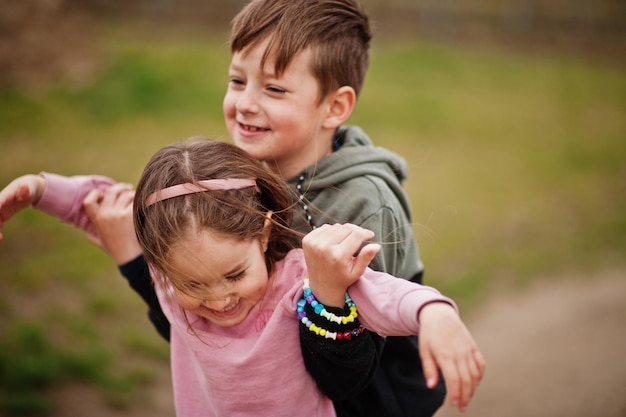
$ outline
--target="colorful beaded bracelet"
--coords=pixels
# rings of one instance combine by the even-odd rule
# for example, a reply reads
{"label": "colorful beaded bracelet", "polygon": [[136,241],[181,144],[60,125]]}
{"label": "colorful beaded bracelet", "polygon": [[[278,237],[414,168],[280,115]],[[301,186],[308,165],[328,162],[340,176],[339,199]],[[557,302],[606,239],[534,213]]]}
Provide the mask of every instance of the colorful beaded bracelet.
{"label": "colorful beaded bracelet", "polygon": [[358,316],[356,305],[354,303],[347,292],[345,295],[345,303],[349,306],[350,314],[346,316],[338,316],[327,311],[324,305],[318,302],[315,298],[309,285],[309,281],[308,277],[304,279],[303,290],[303,299],[313,307],[315,313],[323,317],[332,322],[339,324],[346,324],[355,320]]}
{"label": "colorful beaded bracelet", "polygon": [[337,316],[327,311],[324,306],[315,299],[309,286],[309,280],[305,277],[303,288],[304,289],[303,296],[297,303],[297,313],[298,320],[302,322],[309,330],[320,336],[336,340],[351,340],[352,336],[357,336],[363,332],[365,328],[361,325],[351,330],[333,332],[323,328],[313,323],[307,316],[305,310],[305,304],[308,303],[314,308],[315,313],[325,318],[330,321],[340,324],[346,324],[354,321],[358,315],[356,306],[346,292],[346,303],[350,310],[350,314],[346,316]]}
{"label": "colorful beaded bracelet", "polygon": [[310,321],[306,315],[307,314],[303,312],[299,314],[300,321],[311,331],[318,335],[323,337],[328,338],[335,340],[351,340],[352,336],[357,336],[364,332],[364,327],[361,325],[351,330],[348,330],[344,332],[339,331],[337,332],[332,332],[316,325]]}

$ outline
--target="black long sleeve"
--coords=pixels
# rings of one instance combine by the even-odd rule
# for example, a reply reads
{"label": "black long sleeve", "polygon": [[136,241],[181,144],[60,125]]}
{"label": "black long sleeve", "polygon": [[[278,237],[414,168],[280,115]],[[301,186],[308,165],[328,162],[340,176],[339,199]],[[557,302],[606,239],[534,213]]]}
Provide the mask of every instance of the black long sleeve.
{"label": "black long sleeve", "polygon": [[152,281],[147,264],[143,256],[141,255],[127,263],[119,266],[119,271],[127,280],[131,288],[145,301],[148,306],[148,317],[157,331],[163,338],[169,342],[170,338],[170,324],[163,312],[159,303]]}
{"label": "black long sleeve", "polygon": [[[354,336],[349,340],[334,340],[317,335],[300,322],[299,328],[301,348],[305,365],[309,373],[313,376],[321,391],[325,393],[330,399],[336,402],[352,398],[361,392],[371,381],[379,362],[381,352],[385,340],[376,334],[365,329],[358,336]],[[358,317],[354,322],[347,325],[339,325],[328,321],[315,313],[308,302],[305,306],[305,311],[312,322],[321,327],[331,331],[342,331],[351,330],[359,326]],[[349,310],[335,307],[325,307],[330,312],[337,315],[344,315],[349,314]]]}

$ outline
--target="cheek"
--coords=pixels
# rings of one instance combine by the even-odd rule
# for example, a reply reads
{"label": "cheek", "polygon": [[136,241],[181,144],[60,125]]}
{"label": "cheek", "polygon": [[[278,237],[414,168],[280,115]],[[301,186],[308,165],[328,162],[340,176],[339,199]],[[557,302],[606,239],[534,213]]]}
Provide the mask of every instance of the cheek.
{"label": "cheek", "polygon": [[224,101],[223,106],[223,113],[225,121],[228,127],[230,127],[234,121],[234,114],[233,107],[229,105],[226,101]]}
{"label": "cheek", "polygon": [[267,288],[268,282],[267,274],[259,276],[259,278],[246,282],[245,286],[239,287],[239,295],[246,298],[253,300],[258,300],[262,298]]}
{"label": "cheek", "polygon": [[179,304],[183,309],[192,311],[200,307],[201,303],[199,299],[192,297],[186,295],[177,290],[175,290],[176,301],[177,300]]}
{"label": "cheek", "polygon": [[236,114],[236,109],[235,105],[236,101],[236,96],[232,93],[227,92],[224,98],[222,106],[225,119],[227,123],[233,122]]}

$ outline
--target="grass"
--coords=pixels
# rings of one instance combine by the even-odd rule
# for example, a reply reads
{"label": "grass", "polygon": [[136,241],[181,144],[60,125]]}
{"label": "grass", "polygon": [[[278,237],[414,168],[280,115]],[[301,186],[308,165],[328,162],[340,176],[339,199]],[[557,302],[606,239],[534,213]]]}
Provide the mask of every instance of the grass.
{"label": "grass", "polygon": [[381,47],[374,55],[374,62],[354,120],[357,124],[370,124],[369,132],[376,142],[397,151],[408,160],[411,175],[407,188],[413,203],[416,232],[427,268],[427,280],[463,300],[471,294],[481,294],[494,281],[524,282],[535,275],[601,267],[605,263],[617,262],[626,244],[624,221],[626,175],[626,77],[623,68],[604,67],[570,57],[535,58],[476,50],[466,51],[434,45],[404,44]]}
{"label": "grass", "polygon": [[[372,67],[351,123],[360,124],[376,143],[404,155],[411,170],[406,189],[413,204],[415,231],[426,267],[426,280],[468,307],[480,301],[494,282],[522,283],[539,275],[559,274],[617,264],[626,249],[626,75],[624,70],[557,55],[542,58],[421,43],[375,44]],[[5,240],[0,247],[0,412],[9,415],[53,414],[55,402],[45,394],[48,386],[80,380],[101,388],[104,397],[115,407],[130,407],[134,393],[148,386],[154,368],[167,366],[167,347],[150,327],[141,301],[130,291],[110,260],[87,242],[83,234],[31,209],[19,213],[3,229]],[[108,63],[91,83],[79,86],[62,83],[38,94],[17,90],[0,90],[0,185],[19,175],[45,170],[67,175],[97,173],[134,183],[150,154],[163,145],[198,133],[227,140],[220,107],[227,80],[228,52],[220,41],[200,39],[120,42],[119,32],[101,39]]]}

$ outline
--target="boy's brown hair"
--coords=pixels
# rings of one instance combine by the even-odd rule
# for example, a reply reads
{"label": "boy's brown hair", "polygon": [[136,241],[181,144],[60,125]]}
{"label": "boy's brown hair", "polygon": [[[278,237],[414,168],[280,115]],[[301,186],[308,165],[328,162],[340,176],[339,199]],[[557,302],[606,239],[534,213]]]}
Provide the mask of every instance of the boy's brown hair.
{"label": "boy's brown hair", "polygon": [[274,62],[274,70],[277,75],[281,75],[291,62],[295,55],[307,48],[311,48],[313,55],[312,73],[319,83],[320,91],[320,102],[332,91],[343,86],[351,86],[358,96],[362,88],[369,63],[369,47],[371,38],[368,17],[356,1],[350,0],[253,0],[237,14],[232,23],[231,46],[231,53],[241,52],[245,53],[269,37],[269,43],[261,61],[261,67],[271,58]]}

